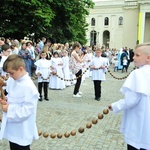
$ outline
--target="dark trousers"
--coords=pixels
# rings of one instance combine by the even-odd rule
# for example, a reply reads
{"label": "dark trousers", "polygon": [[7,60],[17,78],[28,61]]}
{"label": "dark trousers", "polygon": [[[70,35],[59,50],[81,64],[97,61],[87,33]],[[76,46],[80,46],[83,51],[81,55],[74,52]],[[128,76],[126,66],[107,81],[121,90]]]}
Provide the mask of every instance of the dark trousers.
{"label": "dark trousers", "polygon": [[10,150],[30,150],[30,145],[25,146],[21,146],[15,143],[9,142],[10,144]]}
{"label": "dark trousers", "polygon": [[128,60],[127,64],[127,68],[128,68],[130,64],[130,60]]}
{"label": "dark trousers", "polygon": [[100,98],[101,96],[101,80],[93,80],[94,84],[95,98]]}
{"label": "dark trousers", "polygon": [[42,89],[44,85],[44,98],[48,98],[48,83],[50,82],[38,82],[38,91],[40,95],[41,98],[42,96]]}
{"label": "dark trousers", "polygon": [[[127,150],[139,150],[137,149],[130,145],[127,145]],[[147,150],[145,149],[139,148],[141,149],[140,150]]]}
{"label": "dark trousers", "polygon": [[74,75],[79,78],[77,79],[74,89],[74,93],[72,93],[76,95],[79,91],[79,90],[81,83],[82,77],[79,77],[82,73],[82,70],[78,70],[80,71]]}
{"label": "dark trousers", "polygon": [[127,73],[128,67],[127,65],[123,65],[122,72],[124,71],[124,68]]}

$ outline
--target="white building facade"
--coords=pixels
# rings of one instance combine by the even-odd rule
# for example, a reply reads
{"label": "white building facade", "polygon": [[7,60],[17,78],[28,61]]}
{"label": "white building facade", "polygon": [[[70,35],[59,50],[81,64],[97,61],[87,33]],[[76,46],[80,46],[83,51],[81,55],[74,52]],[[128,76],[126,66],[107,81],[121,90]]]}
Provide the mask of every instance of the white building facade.
{"label": "white building facade", "polygon": [[135,48],[136,44],[146,42],[150,42],[150,0],[100,0],[99,2],[95,2],[95,4],[94,9],[90,9],[90,13],[88,17],[86,18],[89,25],[88,28],[86,35],[88,40],[87,45],[91,46],[96,45],[100,47],[104,45],[110,48],[115,48],[119,49],[122,47]]}

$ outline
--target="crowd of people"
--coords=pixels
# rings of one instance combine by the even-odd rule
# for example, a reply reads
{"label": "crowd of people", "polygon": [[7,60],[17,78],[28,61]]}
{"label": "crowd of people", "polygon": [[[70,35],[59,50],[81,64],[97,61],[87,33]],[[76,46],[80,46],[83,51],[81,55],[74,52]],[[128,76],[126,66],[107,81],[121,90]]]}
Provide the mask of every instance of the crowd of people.
{"label": "crowd of people", "polygon": [[[128,150],[143,150],[150,149],[150,140],[149,142],[150,131],[148,127],[150,110],[149,112],[150,94],[149,90],[150,76],[150,44],[140,44],[135,47],[135,53],[130,49],[124,48],[120,51],[113,50],[103,47],[99,48],[95,47],[83,46],[80,43],[76,42],[71,45],[67,43],[63,44],[57,43],[52,44],[51,41],[44,37],[36,43],[29,40],[21,40],[21,43],[17,40],[11,40],[3,38],[0,39],[1,56],[0,61],[0,66],[1,78],[7,79],[4,88],[7,100],[3,98],[0,98],[0,102],[3,113],[3,119],[0,137],[0,139],[5,138],[9,140],[11,150],[15,150],[19,149],[26,150],[30,150],[30,145],[33,139],[38,139],[38,135],[35,121],[36,116],[37,100],[42,101],[43,99],[42,88],[44,92],[44,99],[48,102],[48,89],[64,89],[72,84],[74,85],[73,97],[78,98],[82,97],[82,93],[80,90],[80,86],[86,77],[91,77],[93,82],[94,92],[96,101],[100,101],[101,97],[101,82],[106,80],[105,75],[110,64],[114,64],[114,71],[118,71],[121,67],[122,72],[127,72],[130,64],[133,60],[138,69],[134,70],[128,77],[120,90],[126,96],[117,102],[110,104],[107,108],[117,113],[124,110],[123,122],[122,120],[121,131],[124,135]],[[35,75],[38,79],[38,87],[37,89],[32,80]],[[20,132],[16,131],[20,129]],[[17,128],[17,126],[21,127]]]}
{"label": "crowd of people", "polygon": [[[2,67],[4,62],[10,54],[16,54],[20,56],[24,60],[26,69],[29,75],[33,79],[38,78],[38,89],[40,96],[39,100],[42,101],[44,96],[44,99],[48,101],[48,88],[51,89],[62,90],[71,85],[75,85],[74,91],[73,93],[73,97],[82,97],[82,92],[79,90],[81,82],[85,81],[86,78],[91,76],[93,81],[94,71],[90,66],[92,66],[95,60],[95,56],[97,59],[97,47],[84,46],[77,42],[70,44],[66,42],[65,44],[57,43],[53,43],[48,39],[43,37],[36,42],[29,40],[23,40],[17,41],[19,40],[1,38],[0,40],[2,44],[1,48],[0,46],[1,54],[0,69],[1,75],[5,77],[8,73],[3,72]],[[127,71],[130,61],[133,61],[133,55],[130,50],[128,50],[126,46],[121,52],[115,49],[110,49],[106,47],[102,46],[101,49],[100,56],[104,58],[106,68],[112,64],[114,68],[114,71],[118,71],[121,64],[122,72]],[[95,99],[98,100],[101,98],[95,94]],[[43,90],[44,95],[45,96],[41,95]],[[95,71],[99,73],[99,70]]]}

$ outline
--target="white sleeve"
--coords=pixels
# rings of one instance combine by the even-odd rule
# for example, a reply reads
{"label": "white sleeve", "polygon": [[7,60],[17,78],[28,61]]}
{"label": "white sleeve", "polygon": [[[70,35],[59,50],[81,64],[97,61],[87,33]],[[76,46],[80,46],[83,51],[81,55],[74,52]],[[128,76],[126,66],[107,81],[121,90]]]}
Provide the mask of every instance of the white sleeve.
{"label": "white sleeve", "polygon": [[141,94],[130,90],[126,90],[128,91],[125,93],[125,95],[124,99],[120,99],[120,100],[111,104],[112,108],[114,113],[118,113],[119,112],[130,108],[135,106],[139,101],[141,98]]}
{"label": "white sleeve", "polygon": [[9,122],[21,122],[25,120],[30,117],[34,112],[35,114],[35,110],[37,106],[37,100],[39,95],[36,93],[35,95],[32,91],[32,93],[28,93],[30,94],[25,98],[24,104],[23,102],[22,106],[14,105],[9,105],[7,113],[7,118]]}
{"label": "white sleeve", "polygon": [[35,73],[36,74],[40,72],[40,67],[37,67]]}

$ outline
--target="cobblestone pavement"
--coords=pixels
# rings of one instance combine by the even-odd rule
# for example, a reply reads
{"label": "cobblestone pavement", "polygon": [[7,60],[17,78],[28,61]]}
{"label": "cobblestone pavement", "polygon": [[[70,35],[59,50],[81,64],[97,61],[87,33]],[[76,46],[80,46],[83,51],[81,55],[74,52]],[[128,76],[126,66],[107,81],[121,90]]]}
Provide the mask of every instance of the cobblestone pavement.
{"label": "cobblestone pavement", "polygon": [[[112,77],[108,71],[105,76],[108,81],[102,82],[102,96],[101,101],[94,100],[94,94],[93,83],[90,78],[86,78],[86,79],[81,85],[81,90],[83,94],[82,98],[73,98],[72,95],[74,86],[70,86],[63,90],[49,90],[49,101],[38,102],[37,119],[37,126],[39,131],[40,129],[43,133],[46,132],[50,135],[52,133],[58,134],[59,133],[63,134],[67,132],[71,133],[72,129],[76,131],[76,135],[68,138],[64,136],[60,139],[56,137],[53,139],[49,137],[47,138],[40,136],[38,140],[34,141],[31,146],[31,150],[126,150],[126,145],[123,139],[123,135],[119,132],[122,114],[122,113],[115,115],[111,111],[109,114],[105,115],[103,119],[99,120],[98,118],[98,114],[103,112],[104,108],[105,110],[109,104],[122,98],[123,96],[119,91],[120,88],[125,80],[118,80]],[[8,141],[2,140],[0,143],[0,150],[9,150]],[[121,69],[117,72],[113,72],[112,67],[110,67],[112,74],[117,77],[125,77],[128,73],[121,73]],[[98,123],[96,124],[92,124],[92,127],[90,129],[86,128],[86,123],[91,123],[94,118],[98,119]],[[78,130],[81,127],[85,128],[83,133],[79,133]],[[129,72],[133,70],[133,64],[130,64]],[[37,85],[36,80],[35,83]]]}

